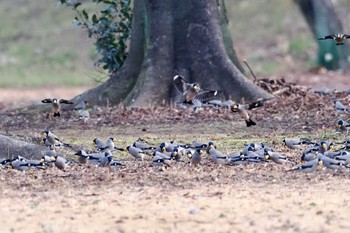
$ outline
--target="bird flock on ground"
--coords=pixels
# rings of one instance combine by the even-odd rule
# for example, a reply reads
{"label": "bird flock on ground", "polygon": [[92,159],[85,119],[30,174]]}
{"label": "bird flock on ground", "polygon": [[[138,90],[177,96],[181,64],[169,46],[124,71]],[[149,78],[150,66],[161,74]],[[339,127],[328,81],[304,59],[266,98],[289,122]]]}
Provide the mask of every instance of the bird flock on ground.
{"label": "bird flock on ground", "polygon": [[114,155],[124,150],[135,162],[148,163],[154,165],[160,165],[166,167],[170,167],[176,164],[182,164],[185,166],[200,167],[203,160],[208,160],[220,166],[244,166],[244,164],[252,164],[267,163],[271,162],[277,165],[291,164],[286,167],[286,172],[301,172],[308,173],[316,171],[319,166],[323,166],[328,169],[337,170],[344,170],[350,168],[350,140],[342,142],[334,142],[328,141],[314,142],[310,140],[301,138],[285,138],[282,143],[283,146],[292,150],[300,150],[300,158],[288,157],[261,142],[249,143],[244,144],[242,150],[230,153],[224,153],[218,149],[214,142],[203,143],[198,141],[192,141],[191,143],[163,142],[158,145],[151,145],[142,140],[138,140],[124,148],[115,146],[115,139],[111,137],[104,141],[99,138],[92,139],[94,146],[93,152],[88,153],[84,150],[79,150],[65,157],[60,155],[58,150],[72,149],[70,145],[61,141],[58,136],[47,130],[42,131],[43,137],[40,143],[46,145],[47,149],[43,154],[42,158],[38,160],[28,159],[22,156],[17,156],[11,159],[5,159],[0,162],[1,167],[5,169],[13,169],[21,171],[26,171],[30,169],[47,169],[53,166],[61,170],[65,170],[69,169],[70,164],[78,163],[83,165],[87,164],[94,165],[98,167],[107,167],[111,170],[121,169],[127,166],[124,162],[116,159],[120,154]]}
{"label": "bird flock on ground", "polygon": [[[28,159],[22,156],[17,156],[11,159],[5,159],[0,162],[1,167],[5,169],[13,169],[23,171],[30,169],[45,169],[50,168],[52,164],[60,170],[67,170],[70,163],[91,164],[101,167],[108,167],[113,170],[122,168],[126,166],[122,161],[116,160],[112,153],[119,151],[125,151],[137,161],[147,162],[168,167],[175,163],[180,163],[191,166],[198,167],[204,159],[208,159],[213,163],[222,166],[237,166],[249,163],[265,163],[272,162],[279,165],[290,163],[289,169],[285,169],[287,172],[298,171],[307,173],[316,171],[319,165],[334,170],[350,169],[350,140],[336,143],[327,141],[313,142],[307,139],[295,138],[287,138],[283,139],[283,145],[292,150],[301,150],[300,161],[290,158],[260,142],[245,144],[242,150],[227,154],[222,153],[213,142],[204,143],[196,141],[189,143],[163,142],[158,145],[150,145],[143,141],[136,141],[125,148],[115,146],[113,136],[105,142],[97,137],[93,141],[95,147],[93,153],[88,153],[84,150],[75,151],[74,158],[60,156],[56,149],[72,148],[69,144],[63,142],[52,132],[44,129],[41,142],[48,148],[40,160]],[[265,99],[259,99],[251,103],[237,103],[231,100],[222,101],[217,99],[224,93],[220,90],[203,90],[197,82],[189,83],[180,75],[175,75],[173,79],[174,86],[184,99],[180,104],[192,106],[194,111],[198,111],[202,107],[228,108],[233,112],[238,112],[248,127],[256,125],[249,115],[248,110],[263,106]],[[66,99],[51,98],[42,100],[42,103],[51,103],[53,117],[61,117],[61,104],[75,104]],[[84,100],[73,107],[79,114],[79,118],[86,123],[90,116],[88,109],[89,103]],[[336,45],[342,45],[350,36],[345,34],[333,34],[318,39],[323,40],[332,39],[336,41]],[[337,125],[341,131],[348,133],[350,126],[348,121],[339,118]],[[336,112],[349,114],[350,110],[337,99],[335,104]],[[340,148],[334,149],[337,144]]]}

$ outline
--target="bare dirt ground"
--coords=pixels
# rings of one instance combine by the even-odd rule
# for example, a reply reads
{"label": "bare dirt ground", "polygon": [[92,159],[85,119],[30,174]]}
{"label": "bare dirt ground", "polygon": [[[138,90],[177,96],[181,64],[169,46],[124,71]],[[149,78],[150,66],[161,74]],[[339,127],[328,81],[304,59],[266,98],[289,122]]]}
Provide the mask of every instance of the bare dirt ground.
{"label": "bare dirt ground", "polygon": [[[206,157],[199,168],[194,168],[182,163],[165,168],[145,162],[136,162],[124,151],[113,155],[126,163],[126,167],[116,171],[73,163],[66,172],[51,168],[42,171],[34,170],[23,173],[11,170],[0,170],[0,214],[1,232],[304,232],[349,232],[350,224],[347,218],[350,206],[350,174],[348,170],[340,171],[331,171],[321,168],[313,174],[285,172],[300,161],[301,150],[292,151],[281,147],[282,137],[307,137],[314,140],[327,140],[340,141],[345,139],[346,135],[336,134],[335,129],[336,115],[334,109],[333,99],[329,96],[319,96],[291,86],[289,91],[266,103],[263,108],[252,111],[252,116],[258,123],[256,127],[246,128],[244,122],[236,115],[226,110],[204,110],[194,114],[191,110],[161,107],[153,109],[97,108],[91,111],[91,119],[87,125],[77,121],[74,113],[65,111],[61,119],[47,119],[45,113],[27,115],[16,111],[1,115],[1,133],[19,137],[24,140],[37,143],[41,129],[50,128],[65,141],[73,145],[73,150],[60,150],[68,159],[73,160],[74,149],[92,149],[91,141],[96,137],[106,138],[113,135],[117,140],[116,145],[125,147],[141,137],[153,145],[163,141],[176,140],[182,142],[190,142],[195,139],[205,142],[213,140],[224,153],[240,150],[245,142],[262,141],[271,147],[289,156],[294,162],[283,165],[271,163],[234,166],[219,166],[212,164]],[[336,97],[348,104],[347,95],[340,94]],[[39,95],[34,99],[42,99]]]}

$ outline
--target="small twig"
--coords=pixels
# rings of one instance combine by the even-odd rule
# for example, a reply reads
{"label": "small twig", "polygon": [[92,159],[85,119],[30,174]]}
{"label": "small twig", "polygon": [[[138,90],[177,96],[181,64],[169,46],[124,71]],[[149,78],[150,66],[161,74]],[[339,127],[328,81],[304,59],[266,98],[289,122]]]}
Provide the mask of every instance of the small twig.
{"label": "small twig", "polygon": [[245,65],[246,65],[254,79],[254,82],[258,81],[257,80],[257,78],[253,71],[245,59],[243,61]]}
{"label": "small twig", "polygon": [[283,94],[288,91],[290,91],[290,87],[287,87],[280,89],[274,92],[271,93],[274,95],[279,95]]}

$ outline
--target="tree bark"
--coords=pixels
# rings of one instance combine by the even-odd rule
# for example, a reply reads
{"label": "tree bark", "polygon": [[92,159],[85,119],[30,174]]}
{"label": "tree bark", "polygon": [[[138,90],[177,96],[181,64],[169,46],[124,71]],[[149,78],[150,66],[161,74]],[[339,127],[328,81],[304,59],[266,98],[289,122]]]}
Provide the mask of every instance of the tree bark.
{"label": "tree bark", "polygon": [[110,78],[107,82],[76,97],[73,101],[78,102],[86,99],[94,105],[119,104],[135,106],[150,106],[173,101],[179,96],[176,92],[172,82],[174,75],[179,74],[183,75],[188,82],[198,82],[202,88],[211,89],[223,89],[226,97],[238,101],[244,96],[247,100],[254,100],[258,98],[271,98],[272,96],[255,85],[242,74],[243,69],[232,46],[232,40],[227,29],[227,20],[225,16],[225,6],[222,0],[180,0],[176,1],[166,0],[135,0],[129,54],[121,69]]}
{"label": "tree bark", "polygon": [[335,9],[332,0],[293,0],[298,5],[308,24],[314,36],[318,43],[318,55],[317,59],[318,65],[325,67],[329,70],[333,70],[340,69],[346,70],[350,68],[350,65],[348,60],[349,54],[349,45],[345,43],[345,44],[340,46],[336,46],[335,42],[331,41],[317,40],[319,38],[328,35],[336,33],[342,33],[342,25],[340,20],[335,11]]}

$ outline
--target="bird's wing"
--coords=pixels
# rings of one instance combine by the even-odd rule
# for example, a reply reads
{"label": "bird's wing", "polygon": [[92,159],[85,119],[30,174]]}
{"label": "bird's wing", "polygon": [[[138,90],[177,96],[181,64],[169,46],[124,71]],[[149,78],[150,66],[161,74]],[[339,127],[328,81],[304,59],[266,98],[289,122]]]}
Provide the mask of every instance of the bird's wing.
{"label": "bird's wing", "polygon": [[182,76],[178,75],[176,75],[173,80],[174,85],[177,90],[178,91],[182,94],[186,92],[188,88],[188,82],[187,84],[185,80],[184,80]]}
{"label": "bird's wing", "polygon": [[48,98],[49,99],[44,99],[40,102],[45,103],[52,103],[52,99]]}
{"label": "bird's wing", "polygon": [[350,37],[350,35],[344,34],[344,38],[347,39],[349,39]]}
{"label": "bird's wing", "polygon": [[324,37],[318,38],[318,40],[323,40],[330,39],[334,39],[335,35],[333,33],[332,35],[328,35]]}
{"label": "bird's wing", "polygon": [[214,98],[216,98],[223,94],[223,91],[221,90],[215,91],[207,90],[203,90],[201,91],[193,98],[196,99],[202,102],[205,102]]}
{"label": "bird's wing", "polygon": [[73,104],[73,102],[63,99],[61,99],[60,98],[59,103],[64,104]]}

